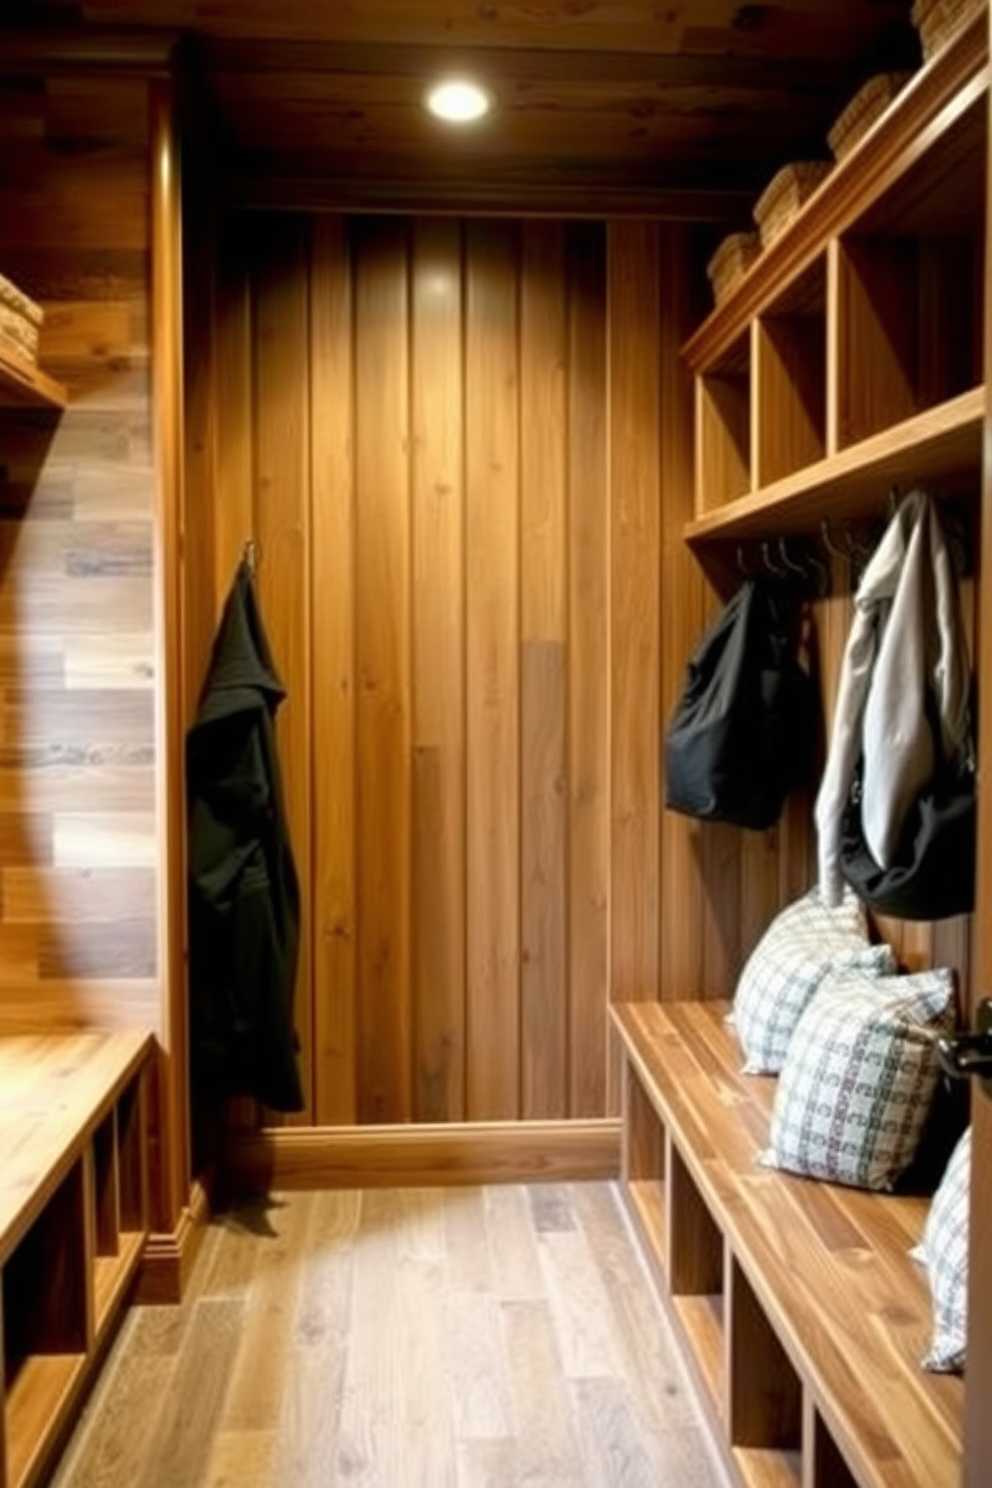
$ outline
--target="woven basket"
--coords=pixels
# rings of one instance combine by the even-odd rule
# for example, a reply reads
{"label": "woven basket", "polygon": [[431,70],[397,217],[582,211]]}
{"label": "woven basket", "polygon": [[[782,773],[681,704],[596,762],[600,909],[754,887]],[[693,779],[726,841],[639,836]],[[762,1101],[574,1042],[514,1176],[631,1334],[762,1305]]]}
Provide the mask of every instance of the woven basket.
{"label": "woven basket", "polygon": [[725,300],[759,255],[761,250],[761,240],[757,231],[731,233],[721,243],[707,264],[707,274],[711,283],[716,304],[720,304]]}
{"label": "woven basket", "polygon": [[759,227],[763,246],[767,246],[778,237],[797,215],[803,205],[821,183],[832,168],[831,163],[824,161],[793,162],[777,172],[754,207],[753,216]]}
{"label": "woven basket", "polygon": [[871,126],[886,110],[902,89],[911,74],[904,71],[877,74],[869,79],[849,102],[828,132],[828,143],[836,161],[840,161],[850,152]]}
{"label": "woven basket", "polygon": [[985,9],[986,0],[915,0],[911,15],[912,21],[919,33],[924,59],[928,62],[966,24]]}

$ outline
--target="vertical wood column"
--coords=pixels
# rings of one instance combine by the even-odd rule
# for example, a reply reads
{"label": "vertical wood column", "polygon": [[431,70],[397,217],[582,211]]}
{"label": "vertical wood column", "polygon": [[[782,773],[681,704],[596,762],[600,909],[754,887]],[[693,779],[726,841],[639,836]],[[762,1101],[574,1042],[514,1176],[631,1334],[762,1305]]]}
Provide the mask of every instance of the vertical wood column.
{"label": "vertical wood column", "polygon": [[156,80],[150,87],[152,334],[154,464],[156,473],[156,558],[155,573],[157,811],[159,826],[159,936],[158,959],[162,996],[159,1036],[163,1052],[159,1066],[157,1129],[158,1140],[154,1222],[157,1229],[174,1230],[189,1190],[188,1057],[185,960],[185,798],[182,635],[184,631],[181,560],[184,531],[182,353],[181,172],[171,84]]}

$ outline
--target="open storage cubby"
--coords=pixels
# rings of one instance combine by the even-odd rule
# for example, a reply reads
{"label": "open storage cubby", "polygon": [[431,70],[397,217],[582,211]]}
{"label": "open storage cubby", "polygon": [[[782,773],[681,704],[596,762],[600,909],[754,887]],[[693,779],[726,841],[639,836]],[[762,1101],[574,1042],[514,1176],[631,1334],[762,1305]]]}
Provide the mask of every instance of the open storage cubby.
{"label": "open storage cubby", "polygon": [[[964,1387],[960,1378],[927,1374],[920,1365],[930,1337],[931,1311],[926,1278],[907,1252],[922,1233],[929,1201],[919,1196],[866,1193],[770,1171],[756,1160],[767,1139],[775,1081],[741,1073],[739,1048],[725,1023],[726,1003],[615,1004],[611,1014],[624,1052],[624,1198],[734,1483],[740,1488],[931,1488],[959,1481]],[[658,1133],[663,1135],[665,1225],[660,1235],[642,1201],[646,1172],[635,1156],[656,1167]]]}
{"label": "open storage cubby", "polygon": [[748,493],[751,488],[751,351],[749,335],[743,335],[697,380],[697,509],[704,510],[720,507]]}
{"label": "open storage cubby", "polygon": [[837,243],[838,407],[838,448],[854,445],[982,384],[982,309],[984,270],[984,180],[986,165],[985,97],[976,100],[924,155],[869,206]]}
{"label": "open storage cubby", "polygon": [[977,485],[984,411],[983,366],[988,64],[987,15],[981,14],[963,28],[910,82],[683,348],[696,382],[696,509],[685,535],[693,544],[817,532],[825,514],[840,520],[881,511],[889,488],[922,481],[940,491]]}
{"label": "open storage cubby", "polygon": [[47,1461],[87,1381],[136,1274],[148,1228],[144,1071],[151,1045],[150,1034],[120,1033],[0,1038],[0,1369],[4,1388],[0,1428],[0,1488],[32,1488],[44,1472]]}
{"label": "open storage cubby", "polygon": [[754,350],[755,368],[756,486],[767,486],[823,458],[826,452],[827,405],[826,330],[827,276],[825,259],[819,258],[757,319]]}

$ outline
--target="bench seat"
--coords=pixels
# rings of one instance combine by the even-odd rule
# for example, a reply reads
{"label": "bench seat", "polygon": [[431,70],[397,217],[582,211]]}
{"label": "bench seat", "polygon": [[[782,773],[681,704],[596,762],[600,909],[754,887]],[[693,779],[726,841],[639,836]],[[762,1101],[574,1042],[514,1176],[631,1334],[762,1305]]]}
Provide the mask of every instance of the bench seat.
{"label": "bench seat", "polygon": [[813,1488],[954,1488],[960,1478],[964,1386],[959,1378],[928,1374],[919,1367],[930,1337],[931,1310],[925,1273],[906,1253],[921,1237],[929,1202],[922,1197],[869,1193],[783,1174],[760,1166],[755,1157],[766,1144],[776,1081],[740,1073],[741,1054],[725,1023],[726,1003],[618,1004],[611,1010],[624,1055],[624,1191],[631,1215],[735,1476],[751,1488],[792,1484]]}
{"label": "bench seat", "polygon": [[154,1043],[149,1033],[125,1032],[0,1036],[0,1376],[4,1385],[0,1423],[0,1488],[29,1488],[42,1476],[54,1446],[93,1371],[138,1267],[148,1230],[148,1194],[143,1073]]}

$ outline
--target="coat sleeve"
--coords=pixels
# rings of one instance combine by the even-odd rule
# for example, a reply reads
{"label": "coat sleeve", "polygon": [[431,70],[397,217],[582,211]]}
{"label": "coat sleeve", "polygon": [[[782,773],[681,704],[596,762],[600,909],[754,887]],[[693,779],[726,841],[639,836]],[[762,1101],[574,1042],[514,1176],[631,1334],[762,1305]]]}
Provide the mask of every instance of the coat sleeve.
{"label": "coat sleeve", "polygon": [[861,720],[876,651],[877,617],[873,608],[857,608],[845,649],[836,703],[834,723],[826,766],[815,806],[815,816],[818,835],[818,864],[820,895],[825,905],[835,907],[841,903],[844,883],[841,871],[841,852],[843,816],[861,747]]}

